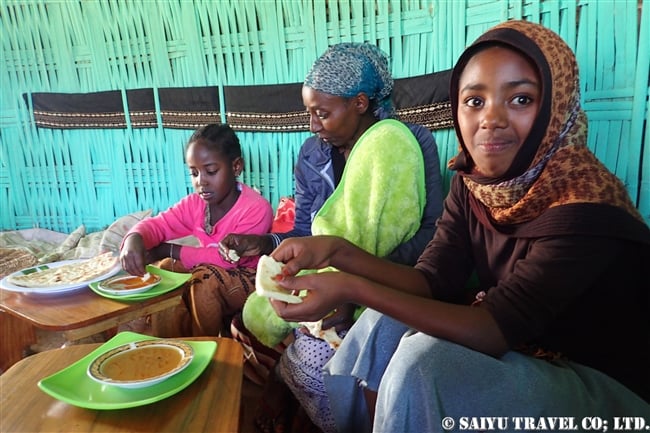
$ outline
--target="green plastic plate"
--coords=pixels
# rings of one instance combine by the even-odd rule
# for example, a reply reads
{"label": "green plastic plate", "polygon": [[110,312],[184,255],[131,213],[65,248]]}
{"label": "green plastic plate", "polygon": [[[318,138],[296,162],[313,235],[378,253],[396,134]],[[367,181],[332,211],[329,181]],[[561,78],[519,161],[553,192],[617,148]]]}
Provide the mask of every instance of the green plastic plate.
{"label": "green plastic plate", "polygon": [[112,299],[128,301],[143,301],[163,294],[175,289],[190,279],[191,273],[179,273],[167,271],[147,264],[146,270],[151,273],[158,275],[162,278],[161,282],[150,289],[143,292],[133,294],[119,295],[106,292],[102,290],[99,286],[101,282],[96,282],[89,284],[90,289],[99,295]]}
{"label": "green plastic plate", "polygon": [[132,332],[121,332],[85,357],[58,372],[39,381],[38,386],[45,393],[59,400],[75,406],[91,409],[110,410],[128,408],[150,404],[171,396],[181,391],[197,379],[209,364],[217,348],[217,343],[213,341],[186,341],[194,349],[194,357],[189,366],[182,371],[160,383],[145,388],[130,389],[101,384],[90,378],[87,372],[89,364],[97,357],[107,351],[126,343],[145,340],[153,340],[158,338]]}

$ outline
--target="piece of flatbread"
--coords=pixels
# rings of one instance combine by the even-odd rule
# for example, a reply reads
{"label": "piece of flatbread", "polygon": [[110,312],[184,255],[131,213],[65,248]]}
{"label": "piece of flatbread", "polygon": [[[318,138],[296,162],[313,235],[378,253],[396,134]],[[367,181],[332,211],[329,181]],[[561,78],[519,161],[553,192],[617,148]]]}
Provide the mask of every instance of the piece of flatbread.
{"label": "piece of flatbread", "polygon": [[319,320],[318,322],[300,322],[301,325],[308,329],[310,334],[317,338],[324,340],[329,344],[331,348],[335,350],[339,348],[343,340],[336,332],[336,328],[332,327],[327,329],[323,329],[323,321]]}
{"label": "piece of flatbread", "polygon": [[6,281],[17,286],[31,288],[47,288],[80,283],[89,282],[98,277],[107,273],[117,265],[118,261],[118,257],[114,256],[112,252],[107,252],[83,261],[66,264],[55,268],[51,268],[27,274],[9,276]]}
{"label": "piece of flatbread", "polygon": [[220,242],[218,245],[219,251],[222,257],[225,259],[229,260],[234,263],[238,262],[240,259],[240,257],[236,250],[232,249],[230,249]]}
{"label": "piece of flatbread", "polygon": [[271,298],[290,303],[301,303],[302,299],[298,296],[292,294],[277,284],[276,279],[278,275],[281,275],[284,264],[276,261],[271,257],[263,254],[258,261],[255,286],[256,286],[256,293],[260,296]]}
{"label": "piece of flatbread", "polygon": [[324,330],[322,328],[322,320],[314,322],[301,322],[300,324],[305,327],[309,330],[310,334],[317,338],[321,339],[325,341],[335,350],[337,350],[343,340],[339,337],[334,327],[329,328]]}

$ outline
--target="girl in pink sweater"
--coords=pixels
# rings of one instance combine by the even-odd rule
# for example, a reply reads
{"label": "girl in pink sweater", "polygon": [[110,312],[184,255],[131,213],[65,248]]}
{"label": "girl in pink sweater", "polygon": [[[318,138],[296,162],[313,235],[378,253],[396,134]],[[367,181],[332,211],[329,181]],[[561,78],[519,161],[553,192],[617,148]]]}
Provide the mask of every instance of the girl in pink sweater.
{"label": "girl in pink sweater", "polygon": [[[173,323],[164,323],[157,334],[204,335],[219,335],[222,329],[229,329],[230,317],[241,310],[248,295],[253,291],[258,256],[243,257],[235,263],[225,261],[218,252],[218,246],[223,237],[229,233],[263,234],[269,232],[274,214],[270,203],[253,189],[237,180],[243,169],[243,161],[239,139],[229,125],[209,124],[196,130],[190,138],[186,147],[186,161],[195,191],[168,209],[153,217],[142,220],[129,231],[122,242],[120,258],[123,269],[132,275],[144,275],[146,264],[161,261],[159,266],[178,272],[192,272],[185,296],[185,307],[175,313]],[[198,240],[199,246],[178,245],[167,241],[193,235]]]}

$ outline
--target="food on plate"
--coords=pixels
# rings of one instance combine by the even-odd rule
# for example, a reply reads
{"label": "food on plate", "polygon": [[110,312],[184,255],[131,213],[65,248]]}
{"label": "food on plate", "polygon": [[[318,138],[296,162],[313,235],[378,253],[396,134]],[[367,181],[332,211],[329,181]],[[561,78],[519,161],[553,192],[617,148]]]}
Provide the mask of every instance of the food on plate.
{"label": "food on plate", "polygon": [[173,346],[155,345],[151,345],[125,351],[110,358],[101,365],[101,373],[112,380],[121,381],[125,381],[142,380],[162,375],[169,372],[178,366],[183,357],[183,353]]}
{"label": "food on plate", "polygon": [[107,252],[86,260],[74,262],[57,267],[32,272],[25,274],[18,273],[7,277],[7,282],[17,286],[31,288],[46,288],[85,282],[90,281],[107,273],[113,269],[118,263],[118,257],[115,257],[112,252]]}
{"label": "food on plate", "polygon": [[301,303],[302,299],[298,296],[291,293],[277,284],[277,278],[281,275],[284,264],[276,261],[271,257],[267,255],[262,255],[258,261],[256,279],[256,293],[261,296],[275,299],[289,303]]}
{"label": "food on plate", "polygon": [[157,384],[185,369],[192,361],[194,357],[194,349],[185,341],[160,339],[161,340],[150,340],[138,341],[121,345],[106,352],[95,358],[87,367],[87,373],[92,379],[105,384],[126,388],[140,388]]}
{"label": "food on plate", "polygon": [[130,275],[113,278],[105,281],[100,284],[100,288],[115,291],[120,291],[124,290],[128,291],[148,287],[153,287],[161,281],[161,277],[155,274],[150,274],[148,271],[143,277]]}

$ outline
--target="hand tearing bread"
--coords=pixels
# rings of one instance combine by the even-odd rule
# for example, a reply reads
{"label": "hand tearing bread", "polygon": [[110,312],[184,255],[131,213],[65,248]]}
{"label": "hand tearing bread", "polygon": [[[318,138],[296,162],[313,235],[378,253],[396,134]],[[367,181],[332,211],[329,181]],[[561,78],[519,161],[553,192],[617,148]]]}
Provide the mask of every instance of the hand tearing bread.
{"label": "hand tearing bread", "polygon": [[[263,254],[258,261],[256,279],[256,293],[260,296],[271,298],[290,303],[301,303],[302,299],[298,296],[290,294],[289,292],[277,284],[276,279],[282,272],[284,264],[276,261],[271,257]],[[325,341],[335,350],[340,346],[342,340],[338,335],[334,327],[324,330],[322,328],[322,320],[314,322],[301,322],[300,324],[308,329],[311,335]]]}
{"label": "hand tearing bread", "polygon": [[292,294],[288,291],[277,284],[276,279],[282,272],[284,264],[276,261],[271,257],[263,254],[258,261],[255,285],[257,295],[274,299],[293,304],[301,303],[302,299],[298,296]]}
{"label": "hand tearing bread", "polygon": [[237,263],[240,259],[240,257],[236,250],[232,249],[230,249],[222,243],[220,242],[218,245],[219,252],[222,257],[223,258],[228,261],[232,263]]}

